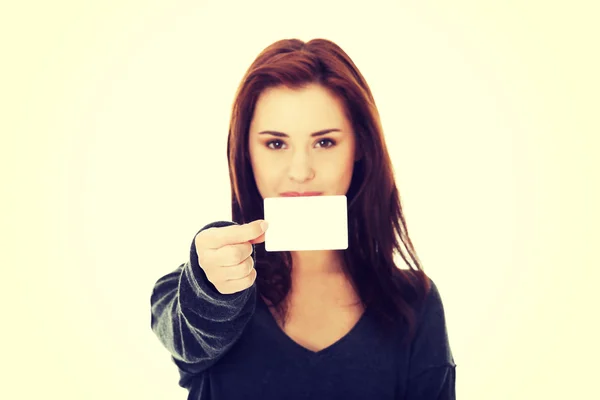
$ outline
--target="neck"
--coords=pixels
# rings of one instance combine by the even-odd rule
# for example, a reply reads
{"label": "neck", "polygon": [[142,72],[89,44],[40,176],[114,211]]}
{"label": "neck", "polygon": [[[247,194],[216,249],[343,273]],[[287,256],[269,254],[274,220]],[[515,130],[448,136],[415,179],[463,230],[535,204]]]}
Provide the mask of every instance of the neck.
{"label": "neck", "polygon": [[346,274],[344,267],[343,251],[317,251],[291,252],[292,258],[292,285],[290,294],[291,304],[300,305],[312,304],[318,306],[316,308],[333,305],[346,307],[360,304],[360,300],[350,279]]}
{"label": "neck", "polygon": [[324,250],[322,251],[295,251],[291,252],[293,265],[292,270],[292,276],[297,278],[318,276],[327,275],[336,275],[344,272],[343,265],[343,254],[341,251],[333,250]]}

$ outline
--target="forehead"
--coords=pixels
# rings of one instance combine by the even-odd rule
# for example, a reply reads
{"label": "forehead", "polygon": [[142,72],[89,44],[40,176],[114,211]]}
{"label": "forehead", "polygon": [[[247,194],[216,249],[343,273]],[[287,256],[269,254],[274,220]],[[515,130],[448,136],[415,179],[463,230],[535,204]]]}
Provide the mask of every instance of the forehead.
{"label": "forehead", "polygon": [[345,116],[344,103],[327,89],[315,84],[302,88],[296,89],[280,86],[267,89],[261,93],[255,108],[251,126],[251,130],[268,129],[275,129],[292,132],[306,129],[312,132],[320,129],[335,128],[346,130],[350,129],[350,123]]}

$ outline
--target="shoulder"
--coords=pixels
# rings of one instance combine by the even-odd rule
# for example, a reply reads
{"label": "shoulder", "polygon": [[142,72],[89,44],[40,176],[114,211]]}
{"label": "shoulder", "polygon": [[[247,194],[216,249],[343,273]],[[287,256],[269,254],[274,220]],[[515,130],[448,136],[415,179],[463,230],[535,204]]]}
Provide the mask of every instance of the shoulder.
{"label": "shoulder", "polygon": [[417,313],[417,323],[415,337],[411,346],[413,359],[412,365],[418,370],[439,366],[447,365],[454,366],[454,360],[450,346],[444,305],[440,291],[434,281],[428,277],[429,289]]}
{"label": "shoulder", "polygon": [[422,271],[418,271],[408,269],[404,270],[400,270],[400,281],[404,281],[405,291],[407,287],[412,288],[411,299],[407,299],[414,307],[418,318],[421,319],[433,311],[443,309],[442,299],[438,287],[432,278],[427,275]]}
{"label": "shoulder", "polygon": [[443,303],[439,288],[432,279],[428,277],[429,289],[417,315],[417,325],[415,337],[411,343],[409,354],[406,398],[432,398],[455,399],[455,370],[456,366],[450,345]]}
{"label": "shoulder", "polygon": [[425,298],[422,309],[422,318],[425,318],[432,313],[443,313],[443,303],[441,295],[437,285],[430,277],[427,277],[427,285],[428,289]]}
{"label": "shoulder", "polygon": [[418,333],[423,334],[425,330],[437,329],[446,332],[446,322],[444,304],[440,291],[434,280],[425,274],[425,281],[422,286],[423,292],[422,299],[415,309],[416,315]]}

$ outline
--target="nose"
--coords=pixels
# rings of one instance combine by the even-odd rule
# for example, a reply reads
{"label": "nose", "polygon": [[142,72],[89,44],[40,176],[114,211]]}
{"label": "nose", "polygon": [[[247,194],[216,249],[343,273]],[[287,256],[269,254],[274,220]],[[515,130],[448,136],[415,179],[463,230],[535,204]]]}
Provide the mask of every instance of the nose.
{"label": "nose", "polygon": [[305,182],[314,178],[315,173],[310,158],[306,153],[300,152],[296,152],[293,156],[289,168],[289,173],[288,171],[289,178],[297,182],[301,183]]}

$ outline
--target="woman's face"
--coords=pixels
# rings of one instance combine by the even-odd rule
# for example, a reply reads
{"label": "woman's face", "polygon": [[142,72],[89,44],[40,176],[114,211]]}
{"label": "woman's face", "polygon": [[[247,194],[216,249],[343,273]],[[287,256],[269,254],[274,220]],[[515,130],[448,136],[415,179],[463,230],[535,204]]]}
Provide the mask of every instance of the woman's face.
{"label": "woman's face", "polygon": [[258,189],[262,197],[278,197],[287,192],[318,192],[324,195],[345,195],[349,188],[352,177],[356,149],[355,136],[350,123],[344,113],[343,103],[321,86],[312,84],[302,89],[296,90],[281,86],[268,89],[262,92],[258,99],[249,132],[249,150],[252,167]]}

